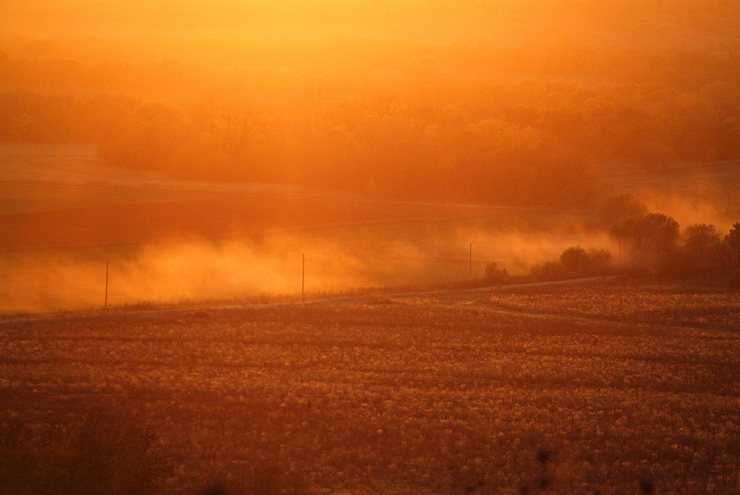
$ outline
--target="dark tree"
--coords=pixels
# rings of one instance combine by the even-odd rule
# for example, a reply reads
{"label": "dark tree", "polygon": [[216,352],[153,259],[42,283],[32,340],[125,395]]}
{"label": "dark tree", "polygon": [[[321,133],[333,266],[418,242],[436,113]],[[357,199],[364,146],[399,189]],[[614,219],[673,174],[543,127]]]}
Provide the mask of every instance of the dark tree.
{"label": "dark tree", "polygon": [[735,223],[730,231],[724,238],[723,243],[727,250],[731,267],[735,269],[740,269],[740,221],[739,223]]}
{"label": "dark tree", "polygon": [[561,255],[560,261],[566,271],[570,273],[584,273],[587,271],[589,260],[588,252],[583,248],[579,246],[567,248]]}
{"label": "dark tree", "polygon": [[629,217],[618,222],[609,229],[612,234],[623,242],[631,258],[631,263],[637,267],[662,271],[670,271],[675,268],[678,250],[679,232],[679,224],[671,217],[658,213],[651,213],[640,217]]}
{"label": "dark tree", "polygon": [[616,223],[627,218],[638,218],[642,217],[648,213],[647,207],[643,204],[632,195],[628,194],[621,194],[621,195],[609,197],[604,201],[599,209],[599,216],[603,226],[610,227]]}
{"label": "dark tree", "polygon": [[706,273],[718,268],[721,266],[721,259],[722,245],[721,236],[713,225],[701,224],[695,224],[686,227],[683,237],[682,248],[686,271],[696,273]]}
{"label": "dark tree", "polygon": [[651,213],[639,218],[629,218],[622,222],[622,233],[626,239],[632,243],[632,247],[637,251],[645,253],[665,253],[674,249],[677,245],[679,238],[679,224],[671,217],[664,214],[656,213]]}
{"label": "dark tree", "polygon": [[511,277],[506,269],[500,269],[496,263],[489,263],[485,269],[485,281],[491,283],[498,284],[502,284],[510,282]]}
{"label": "dark tree", "polygon": [[610,271],[611,256],[609,252],[605,250],[601,250],[591,249],[587,251],[579,246],[567,248],[561,255],[560,262],[563,268],[567,273],[581,275],[599,275],[607,273]]}

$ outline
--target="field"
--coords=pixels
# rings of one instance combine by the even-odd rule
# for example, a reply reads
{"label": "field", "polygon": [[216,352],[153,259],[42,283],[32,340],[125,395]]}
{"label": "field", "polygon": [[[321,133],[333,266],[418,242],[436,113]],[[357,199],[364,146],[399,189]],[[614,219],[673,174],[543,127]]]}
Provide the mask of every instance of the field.
{"label": "field", "polygon": [[663,282],[618,280],[592,285],[414,293],[228,308],[121,311],[51,316],[0,322],[0,423],[4,429],[23,424],[32,442],[51,437],[63,426],[100,407],[123,417],[136,416],[157,435],[156,449],[167,458],[172,470],[160,489],[162,493],[194,493],[218,479],[229,493],[440,493],[513,494],[517,493],[600,494],[633,493],[730,494],[740,491],[740,296],[724,289],[667,285]]}

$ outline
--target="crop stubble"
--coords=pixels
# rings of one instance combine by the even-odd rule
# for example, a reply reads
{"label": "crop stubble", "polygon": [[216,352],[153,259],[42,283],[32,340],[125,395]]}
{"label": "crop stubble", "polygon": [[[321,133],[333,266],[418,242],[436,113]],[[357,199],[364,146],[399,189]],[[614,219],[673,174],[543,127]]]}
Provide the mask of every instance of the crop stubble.
{"label": "crop stubble", "polygon": [[[165,489],[188,494],[217,475],[235,487],[239,474],[255,466],[278,466],[285,485],[318,492],[348,490],[357,493],[458,493],[472,487],[477,493],[514,493],[543,480],[537,453],[548,452],[547,478],[550,493],[637,492],[639,479],[653,479],[659,493],[728,493],[735,488],[740,462],[740,335],[725,328],[691,329],[686,317],[682,329],[599,319],[540,318],[497,310],[500,296],[496,292],[457,293],[438,296],[371,298],[303,305],[117,314],[4,322],[0,328],[0,421],[22,421],[41,430],[100,406],[134,412],[155,430],[175,469]],[[605,301],[611,292],[602,288],[588,293]],[[580,306],[589,317],[587,300]],[[528,310],[542,310],[530,302]]]}

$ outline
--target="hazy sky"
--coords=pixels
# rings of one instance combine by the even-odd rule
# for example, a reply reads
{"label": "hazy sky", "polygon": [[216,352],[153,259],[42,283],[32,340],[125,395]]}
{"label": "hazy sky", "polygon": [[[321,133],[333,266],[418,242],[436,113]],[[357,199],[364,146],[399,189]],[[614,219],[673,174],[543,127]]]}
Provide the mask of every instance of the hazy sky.
{"label": "hazy sky", "polygon": [[483,42],[495,45],[547,44],[574,43],[606,48],[683,49],[706,47],[720,49],[728,43],[728,38],[740,39],[733,29],[732,19],[740,8],[730,1],[714,0],[663,2],[646,2],[607,0],[423,0],[354,0],[278,1],[254,0],[246,2],[231,0],[160,1],[40,0],[4,0],[0,6],[0,28],[6,37],[101,37],[105,38],[176,37],[195,39],[321,39],[342,37],[472,44]]}

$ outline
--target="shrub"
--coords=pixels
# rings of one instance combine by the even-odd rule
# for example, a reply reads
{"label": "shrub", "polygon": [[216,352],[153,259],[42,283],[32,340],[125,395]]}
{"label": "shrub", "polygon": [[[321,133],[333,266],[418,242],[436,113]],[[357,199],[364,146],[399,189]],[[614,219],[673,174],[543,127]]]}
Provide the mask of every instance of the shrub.
{"label": "shrub", "polygon": [[598,275],[608,273],[610,270],[611,256],[609,252],[605,250],[598,250],[592,249],[587,251],[579,246],[567,248],[561,255],[560,262],[563,268],[567,273],[577,275]]}
{"label": "shrub", "polygon": [[531,272],[533,276],[540,280],[556,280],[564,278],[566,275],[565,269],[560,261],[552,261],[541,265],[537,264],[532,267]]}
{"label": "shrub", "polygon": [[511,277],[506,269],[500,269],[495,262],[487,265],[485,269],[485,273],[484,277],[486,282],[497,284],[502,284],[510,282]]}
{"label": "shrub", "polygon": [[593,250],[589,250],[589,273],[595,275],[600,275],[610,273],[612,270],[611,259],[611,255],[609,251],[603,249],[599,250],[591,249]]}
{"label": "shrub", "polygon": [[567,248],[561,255],[560,261],[565,271],[571,273],[585,273],[588,267],[589,259],[587,251],[579,246]]}

